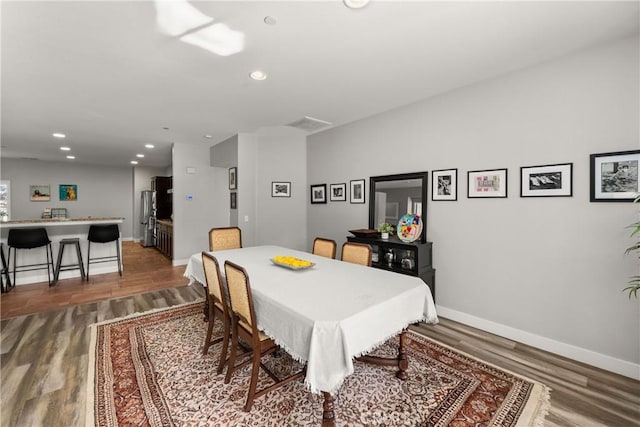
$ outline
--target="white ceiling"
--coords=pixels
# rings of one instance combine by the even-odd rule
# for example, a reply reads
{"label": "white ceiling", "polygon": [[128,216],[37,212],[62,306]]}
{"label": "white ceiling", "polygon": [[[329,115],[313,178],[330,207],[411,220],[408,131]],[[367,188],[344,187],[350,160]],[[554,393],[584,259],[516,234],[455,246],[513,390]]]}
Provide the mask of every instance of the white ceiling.
{"label": "white ceiling", "polygon": [[[2,1],[1,124],[1,157],[20,157],[67,161],[59,146],[70,145],[75,162],[127,166],[137,153],[146,153],[141,166],[169,166],[171,142],[211,145],[239,132],[255,132],[264,127],[279,126],[310,116],[340,125],[582,49],[639,33],[639,1],[499,2],[373,1],[361,10],[348,9],[339,1],[231,1],[179,2],[204,19],[203,29],[220,22],[245,36],[241,51],[224,57],[159,31],[154,1],[84,1],[60,2]],[[260,68],[270,75],[266,81],[249,80],[248,73]],[[52,132],[64,132],[69,136],[62,142],[51,137]],[[275,19],[276,25],[264,24],[266,15]],[[143,149],[145,143],[156,144],[153,152]],[[174,10],[169,18],[181,16]]]}

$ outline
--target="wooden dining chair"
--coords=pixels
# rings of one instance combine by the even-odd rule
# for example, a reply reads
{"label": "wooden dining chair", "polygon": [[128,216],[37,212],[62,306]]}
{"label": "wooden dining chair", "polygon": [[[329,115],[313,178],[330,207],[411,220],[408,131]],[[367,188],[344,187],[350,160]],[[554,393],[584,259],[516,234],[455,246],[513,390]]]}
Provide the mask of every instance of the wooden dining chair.
{"label": "wooden dining chair", "polygon": [[209,232],[209,249],[210,251],[242,248],[242,244],[241,229],[237,227],[218,227],[216,228],[212,228]]}
{"label": "wooden dining chair", "polygon": [[313,244],[312,253],[318,255],[333,259],[335,258],[337,245],[334,240],[317,237],[314,240]]}
{"label": "wooden dining chair", "polygon": [[[305,375],[305,369],[284,378],[280,379],[264,365],[260,362],[263,357],[279,349],[275,341],[258,329],[256,319],[250,283],[246,270],[242,267],[229,261],[225,261],[225,272],[227,288],[229,293],[232,325],[232,342],[225,383],[229,383],[233,372],[250,363],[252,364],[251,378],[244,411],[250,412],[254,399],[300,378]],[[257,391],[258,374],[261,366],[275,383]],[[251,349],[243,354],[237,355],[240,337]],[[236,361],[248,355],[252,356],[236,366]]]}
{"label": "wooden dining chair", "polygon": [[344,261],[356,264],[359,264],[367,266],[371,266],[372,260],[372,249],[370,245],[361,243],[349,242],[345,242],[342,247],[341,260]]}
{"label": "wooden dining chair", "polygon": [[[203,267],[206,284],[208,304],[208,326],[203,348],[203,355],[207,355],[209,347],[221,341],[223,342],[217,372],[218,374],[222,373],[227,360],[227,355],[229,340],[231,329],[231,323],[226,293],[217,259],[212,255],[203,251],[202,256]],[[223,323],[223,335],[211,341],[214,324],[216,318],[220,319]]]}

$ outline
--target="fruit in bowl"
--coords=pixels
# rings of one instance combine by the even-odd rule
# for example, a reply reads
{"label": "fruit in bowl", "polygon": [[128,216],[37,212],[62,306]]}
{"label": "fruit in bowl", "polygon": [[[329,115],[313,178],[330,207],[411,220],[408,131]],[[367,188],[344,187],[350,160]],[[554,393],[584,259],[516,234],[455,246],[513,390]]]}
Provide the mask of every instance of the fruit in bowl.
{"label": "fruit in bowl", "polygon": [[313,263],[309,261],[300,259],[290,256],[286,256],[278,255],[272,259],[275,263],[284,265],[296,268],[304,268],[309,267],[313,265]]}

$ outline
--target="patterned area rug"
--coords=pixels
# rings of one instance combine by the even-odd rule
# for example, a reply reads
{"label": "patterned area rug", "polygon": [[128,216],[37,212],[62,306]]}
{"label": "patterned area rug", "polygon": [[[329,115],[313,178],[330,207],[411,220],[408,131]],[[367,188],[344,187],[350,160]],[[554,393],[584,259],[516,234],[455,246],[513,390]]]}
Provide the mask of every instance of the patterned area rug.
{"label": "patterned area rug", "polygon": [[[92,346],[89,377],[86,425],[109,426],[126,425],[155,426],[320,426],[322,417],[322,398],[307,392],[302,382],[295,382],[257,399],[250,413],[243,412],[251,367],[236,372],[229,384],[224,384],[224,375],[215,375],[221,344],[212,346],[205,357],[201,353],[206,328],[201,302],[136,315],[92,326]],[[549,404],[549,390],[546,386],[509,373],[412,332],[407,335],[409,362],[409,380],[401,381],[394,376],[395,369],[357,362],[355,373],[347,377],[336,398],[336,419],[339,426],[501,426],[542,426]],[[284,354],[267,361],[275,371],[283,373],[298,368],[297,363]],[[397,351],[397,338],[389,340],[374,352],[379,355],[394,356]],[[266,374],[259,379],[264,384],[270,381]]]}

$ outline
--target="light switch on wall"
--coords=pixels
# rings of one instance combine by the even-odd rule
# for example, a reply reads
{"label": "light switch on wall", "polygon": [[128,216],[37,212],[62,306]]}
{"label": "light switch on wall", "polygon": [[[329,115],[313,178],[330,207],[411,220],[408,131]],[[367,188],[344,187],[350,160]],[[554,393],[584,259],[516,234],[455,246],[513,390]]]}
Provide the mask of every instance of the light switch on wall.
{"label": "light switch on wall", "polygon": [[249,222],[249,217],[250,216],[246,215],[244,217],[244,222]]}

